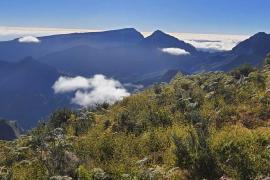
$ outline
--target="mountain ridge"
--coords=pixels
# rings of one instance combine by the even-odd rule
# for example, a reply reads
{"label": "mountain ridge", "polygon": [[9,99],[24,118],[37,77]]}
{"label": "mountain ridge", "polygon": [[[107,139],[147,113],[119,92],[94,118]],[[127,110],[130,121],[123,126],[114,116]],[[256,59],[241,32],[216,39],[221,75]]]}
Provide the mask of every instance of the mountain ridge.
{"label": "mountain ridge", "polygon": [[[12,42],[0,42],[0,59],[5,61],[0,61],[0,98],[3,100],[0,103],[0,114],[5,118],[18,120],[22,127],[29,128],[33,126],[37,121],[51,113],[56,107],[70,106],[69,95],[65,96],[55,95],[52,88],[53,83],[62,75],[69,76],[81,76],[90,77],[96,74],[103,74],[110,78],[114,78],[123,83],[133,83],[137,84],[142,83],[147,86],[157,82],[169,81],[169,79],[179,71],[189,74],[211,71],[229,71],[242,64],[248,63],[254,66],[260,66],[267,53],[270,52],[270,35],[263,33],[258,33],[246,40],[240,43],[230,51],[214,53],[207,53],[198,51],[191,45],[159,30],[155,31],[149,36],[144,38],[142,34],[133,28],[127,28],[119,30],[90,33],[78,33],[39,37],[41,43],[19,43],[18,39],[13,41],[16,45],[12,46]],[[163,48],[179,48],[192,53],[186,56],[169,54],[162,51]],[[25,113],[32,108],[36,108],[36,112],[31,116]],[[22,103],[26,101],[32,102],[26,106]],[[11,57],[23,57],[16,61]],[[14,116],[14,108],[18,109],[18,113]],[[10,54],[10,59],[5,59],[5,55],[8,58]],[[38,108],[43,109],[42,112]],[[117,40],[112,42],[112,39]]]}

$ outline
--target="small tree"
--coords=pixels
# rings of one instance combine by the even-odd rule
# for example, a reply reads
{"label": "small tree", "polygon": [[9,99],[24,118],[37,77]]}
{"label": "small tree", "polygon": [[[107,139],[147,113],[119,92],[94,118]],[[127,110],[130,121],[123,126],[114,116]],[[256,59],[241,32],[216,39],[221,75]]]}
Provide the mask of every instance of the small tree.
{"label": "small tree", "polygon": [[56,111],[51,115],[48,123],[49,127],[53,129],[56,128],[62,127],[63,125],[67,123],[73,113],[70,109],[64,108],[62,109],[60,109]]}

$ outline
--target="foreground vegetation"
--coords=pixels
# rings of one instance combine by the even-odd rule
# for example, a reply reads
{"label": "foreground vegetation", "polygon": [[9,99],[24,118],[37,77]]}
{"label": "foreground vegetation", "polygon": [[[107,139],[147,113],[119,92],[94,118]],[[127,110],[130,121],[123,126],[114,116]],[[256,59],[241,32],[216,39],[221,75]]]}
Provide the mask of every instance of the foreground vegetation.
{"label": "foreground vegetation", "polygon": [[156,85],[139,93],[133,95],[111,106],[104,104],[98,106],[93,110],[86,109],[76,112],[67,109],[63,109],[53,113],[47,123],[42,123],[29,133],[14,141],[9,142],[1,141],[0,146],[0,179],[121,179],[217,179],[221,178],[244,179],[262,179],[270,175],[270,59],[267,59],[264,68],[254,69],[249,66],[245,65],[229,73],[214,72],[189,76],[177,75],[173,81],[169,84]]}

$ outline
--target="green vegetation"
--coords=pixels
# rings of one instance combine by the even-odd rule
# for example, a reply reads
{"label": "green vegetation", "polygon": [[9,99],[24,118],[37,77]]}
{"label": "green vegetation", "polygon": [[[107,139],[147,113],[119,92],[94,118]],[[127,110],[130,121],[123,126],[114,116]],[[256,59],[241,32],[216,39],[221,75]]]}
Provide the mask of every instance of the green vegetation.
{"label": "green vegetation", "polygon": [[66,109],[59,110],[52,114],[48,121],[40,125],[27,134],[14,141],[8,142],[4,141],[0,142],[0,179],[94,179],[218,179],[223,176],[230,177],[234,179],[262,179],[270,175],[270,72],[268,59],[263,69],[255,69],[247,65],[242,66],[229,73],[215,72],[187,76],[177,75],[170,84],[156,85],[110,106],[106,104],[99,105],[96,109],[86,109],[76,112]]}

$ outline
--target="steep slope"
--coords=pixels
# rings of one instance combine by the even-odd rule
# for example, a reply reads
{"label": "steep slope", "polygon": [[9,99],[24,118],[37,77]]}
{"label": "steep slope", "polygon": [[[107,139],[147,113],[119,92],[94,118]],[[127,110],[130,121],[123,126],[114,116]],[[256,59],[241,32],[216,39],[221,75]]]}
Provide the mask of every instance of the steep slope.
{"label": "steep slope", "polygon": [[69,104],[66,98],[62,96],[55,95],[51,87],[60,75],[55,69],[44,64],[38,62],[31,58],[27,58],[17,63],[9,63],[1,62],[0,69],[0,114],[2,118],[17,120],[23,128],[29,128],[34,126],[42,117],[44,118],[52,111],[59,107]]}

